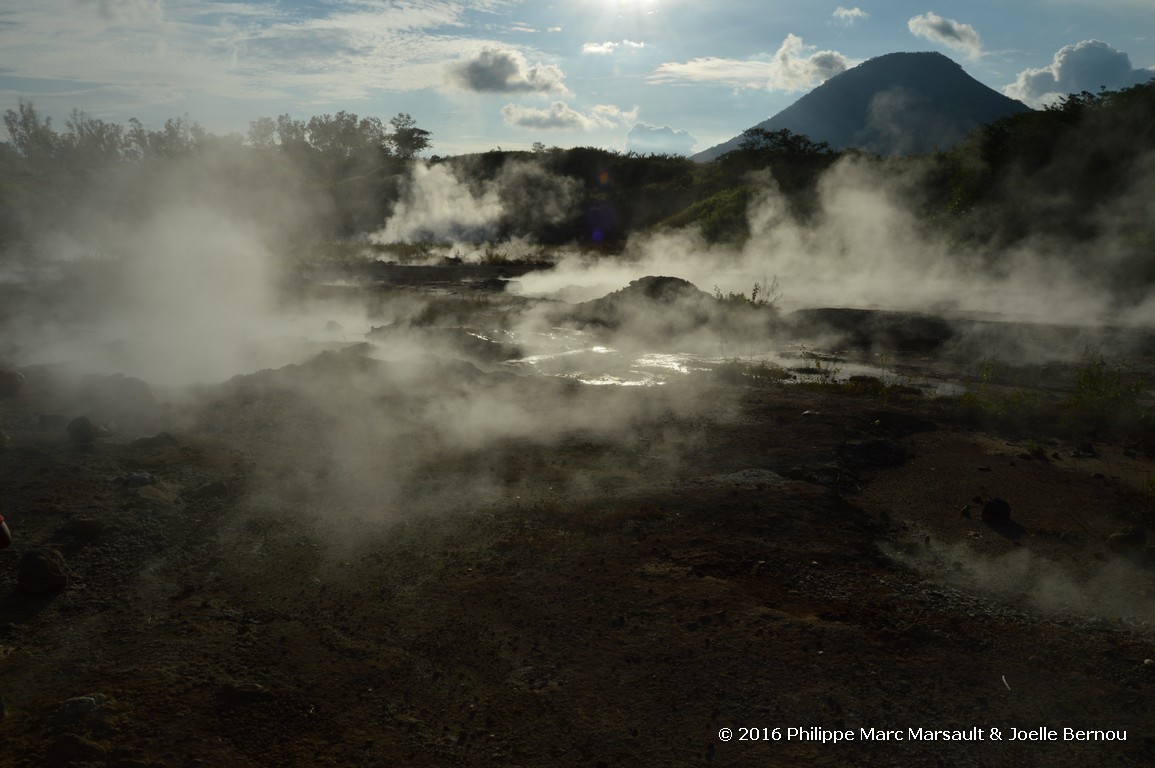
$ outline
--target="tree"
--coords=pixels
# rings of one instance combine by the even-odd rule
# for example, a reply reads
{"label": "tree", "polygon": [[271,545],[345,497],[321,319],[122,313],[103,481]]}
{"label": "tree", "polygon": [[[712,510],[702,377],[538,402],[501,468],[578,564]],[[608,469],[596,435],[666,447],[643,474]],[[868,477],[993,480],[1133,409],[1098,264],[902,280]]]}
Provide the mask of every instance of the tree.
{"label": "tree", "polygon": [[831,154],[831,149],[827,142],[815,142],[805,135],[794,133],[787,129],[772,131],[757,127],[743,131],[743,138],[739,146],[739,151],[787,155],[793,157]]}
{"label": "tree", "polygon": [[257,148],[271,148],[276,146],[277,124],[272,118],[262,117],[250,123],[246,139],[248,145]]}
{"label": "tree", "polygon": [[407,113],[400,113],[389,120],[394,132],[389,135],[389,139],[397,156],[403,159],[411,159],[419,153],[431,146],[431,133],[423,129],[417,128],[415,119]]}
{"label": "tree", "polygon": [[81,110],[74,108],[66,121],[67,133],[60,139],[69,149],[74,163],[89,169],[94,169],[105,164],[122,159],[125,146],[124,128],[120,124],[108,123],[96,118]]}
{"label": "tree", "polygon": [[298,148],[308,144],[308,129],[304,121],[293,119],[289,114],[281,114],[276,119],[276,128],[277,140],[282,148]]}
{"label": "tree", "polygon": [[207,138],[207,133],[198,123],[189,121],[186,114],[184,117],[167,119],[161,130],[148,130],[138,118],[130,118],[126,141],[139,159],[173,159],[194,154]]}
{"label": "tree", "polygon": [[10,109],[5,112],[4,122],[10,136],[12,145],[23,158],[34,165],[48,161],[54,158],[60,145],[60,138],[51,127],[51,117],[46,117],[42,119],[31,101],[20,99],[17,110]]}

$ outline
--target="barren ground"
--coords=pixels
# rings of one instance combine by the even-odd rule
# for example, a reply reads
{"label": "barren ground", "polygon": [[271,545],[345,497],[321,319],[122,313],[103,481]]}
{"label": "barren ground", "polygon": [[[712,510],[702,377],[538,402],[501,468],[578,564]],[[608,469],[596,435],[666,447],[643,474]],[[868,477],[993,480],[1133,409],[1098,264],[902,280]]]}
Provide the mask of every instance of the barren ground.
{"label": "barren ground", "polygon": [[[461,387],[501,386],[502,398],[564,398],[590,412],[627,406],[635,418],[624,436],[576,429],[548,440],[515,435],[474,447],[427,443],[414,431],[381,444],[405,465],[404,484],[382,487],[385,523],[340,497],[345,477],[325,459],[341,447],[317,436],[328,415],[289,392],[297,367],[214,386],[130,432],[74,446],[59,423],[41,418],[62,390],[51,369],[29,370],[22,394],[0,402],[0,424],[13,442],[0,456],[0,504],[16,542],[0,555],[0,763],[15,766],[341,766],[1150,765],[1155,758],[1153,573],[1148,554],[1124,556],[1108,550],[1106,536],[1134,524],[1152,502],[1145,494],[1155,459],[1124,444],[1013,440],[961,427],[940,400],[832,386],[797,386],[722,380],[669,386],[659,399],[646,389],[568,387],[538,380],[482,377]],[[415,395],[341,382],[378,375],[380,366],[347,352],[310,364],[338,399],[362,409],[413,410]],[[16,587],[21,554],[45,546],[63,553],[69,584],[55,596],[30,595]],[[986,729],[982,741],[913,741],[908,729]],[[834,745],[789,735],[787,728],[852,729],[855,740]],[[983,502],[995,496],[1010,502],[1013,523],[993,528],[980,519]],[[722,741],[722,729],[783,729],[781,741]],[[1126,731],[1125,742],[1063,741],[1063,729]],[[1059,741],[1007,743],[1011,730],[1057,729]],[[864,741],[860,729],[900,729],[904,740]],[[484,492],[462,491],[477,475],[487,478]]]}

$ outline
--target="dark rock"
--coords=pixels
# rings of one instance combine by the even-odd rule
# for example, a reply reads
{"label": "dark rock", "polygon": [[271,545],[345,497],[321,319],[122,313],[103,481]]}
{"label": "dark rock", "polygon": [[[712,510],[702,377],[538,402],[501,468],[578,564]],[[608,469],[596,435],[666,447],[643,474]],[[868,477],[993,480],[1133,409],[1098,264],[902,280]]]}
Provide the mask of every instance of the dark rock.
{"label": "dark rock", "polygon": [[146,486],[153,485],[157,482],[155,476],[146,472],[132,472],[122,477],[121,481],[123,485],[129,488],[138,488]]}
{"label": "dark rock", "polygon": [[902,444],[893,440],[875,439],[845,445],[842,451],[845,462],[853,468],[874,470],[901,466],[906,462],[908,455],[906,447]]}
{"label": "dark rock", "polygon": [[88,540],[95,539],[107,529],[107,524],[103,520],[95,518],[79,517],[68,521],[60,528],[59,533],[70,538],[81,540]]}
{"label": "dark rock", "polygon": [[0,398],[15,397],[21,392],[25,382],[25,378],[23,374],[17,371],[8,369],[0,369]]}
{"label": "dark rock", "polygon": [[233,706],[243,706],[267,700],[273,697],[273,693],[264,686],[258,683],[249,681],[231,681],[223,684],[218,692],[218,699],[223,704]]}
{"label": "dark rock", "polygon": [[11,445],[12,441],[10,436],[4,431],[0,430],[0,452],[7,450]]}
{"label": "dark rock", "polygon": [[1138,554],[1144,550],[1147,540],[1147,531],[1141,527],[1133,527],[1122,531],[1111,534],[1107,539],[1107,547],[1113,552],[1121,554]]}
{"label": "dark rock", "polygon": [[52,718],[54,723],[60,725],[74,723],[100,711],[108,701],[108,697],[100,693],[93,693],[71,698],[63,702]]}
{"label": "dark rock", "polygon": [[79,396],[80,402],[97,414],[99,418],[108,418],[120,422],[155,418],[162,407],[149,385],[141,379],[117,374],[108,376],[90,375],[83,379]]}
{"label": "dark rock", "polygon": [[74,419],[68,423],[66,430],[72,442],[80,445],[92,443],[99,438],[109,434],[108,428],[94,423],[85,415]]}
{"label": "dark rock", "polygon": [[23,590],[33,595],[44,596],[55,594],[63,590],[68,584],[68,573],[64,559],[59,551],[50,548],[26,551],[21,559],[17,576],[17,584]]}
{"label": "dark rock", "polygon": [[103,762],[107,754],[106,749],[98,743],[75,734],[68,733],[60,735],[48,750],[45,756],[45,764],[49,766],[66,766],[77,763]]}
{"label": "dark rock", "polygon": [[131,444],[131,448],[143,450],[151,450],[173,445],[177,444],[177,439],[171,434],[167,432],[161,432],[156,435],[151,437],[145,437],[134,440]]}
{"label": "dark rock", "polygon": [[1008,502],[1001,498],[996,497],[987,501],[984,505],[981,514],[982,521],[988,525],[994,527],[1005,526],[1009,524],[1011,520],[1011,508]]}

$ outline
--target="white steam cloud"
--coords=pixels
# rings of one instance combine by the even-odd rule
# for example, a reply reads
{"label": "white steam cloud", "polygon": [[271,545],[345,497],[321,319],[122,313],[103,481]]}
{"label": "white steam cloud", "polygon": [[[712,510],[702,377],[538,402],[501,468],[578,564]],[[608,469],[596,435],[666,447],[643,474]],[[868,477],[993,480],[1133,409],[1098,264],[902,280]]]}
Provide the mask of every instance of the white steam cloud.
{"label": "white steam cloud", "polygon": [[[715,285],[725,292],[749,292],[753,284],[777,276],[785,308],[828,306],[956,313],[989,313],[1035,321],[1096,323],[1109,316],[1118,320],[1113,295],[1071,265],[1086,261],[1054,259],[1053,246],[1037,250],[1032,242],[1003,255],[996,270],[977,253],[958,252],[934,232],[925,228],[903,199],[905,179],[882,173],[869,162],[849,158],[839,161],[820,181],[818,214],[813,221],[800,221],[771,177],[763,175],[758,182],[760,191],[747,210],[751,236],[744,245],[709,245],[696,230],[670,230],[633,239],[627,249],[627,259],[608,264],[574,254],[551,271],[526,275],[520,281],[522,292],[532,295],[564,295],[571,300],[589,300],[646,275],[675,275],[709,292]],[[1102,243],[1103,268],[1109,266],[1110,241]]]}
{"label": "white steam cloud", "polygon": [[560,222],[571,212],[578,195],[578,184],[575,180],[550,174],[536,163],[511,161],[505,164],[494,180],[471,184],[460,179],[449,164],[415,164],[403,196],[382,229],[372,236],[373,241],[383,243],[433,241],[437,242],[460,241],[477,242],[494,238],[503,222],[520,229],[533,224],[548,224]]}

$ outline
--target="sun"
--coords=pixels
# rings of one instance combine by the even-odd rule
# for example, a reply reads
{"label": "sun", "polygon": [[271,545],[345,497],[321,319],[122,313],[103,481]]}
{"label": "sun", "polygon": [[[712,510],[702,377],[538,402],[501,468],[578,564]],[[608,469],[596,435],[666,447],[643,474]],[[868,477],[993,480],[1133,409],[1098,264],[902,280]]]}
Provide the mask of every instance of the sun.
{"label": "sun", "polygon": [[609,0],[609,5],[614,8],[618,15],[647,15],[658,12],[659,0]]}

